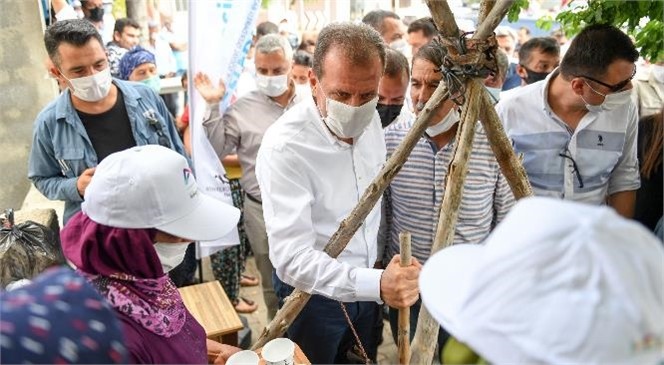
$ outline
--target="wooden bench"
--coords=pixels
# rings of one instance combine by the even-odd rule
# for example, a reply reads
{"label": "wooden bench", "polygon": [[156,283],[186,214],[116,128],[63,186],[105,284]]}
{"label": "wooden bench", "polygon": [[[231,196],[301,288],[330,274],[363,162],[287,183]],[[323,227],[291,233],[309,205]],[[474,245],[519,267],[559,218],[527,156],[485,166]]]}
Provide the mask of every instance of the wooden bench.
{"label": "wooden bench", "polygon": [[222,343],[237,346],[238,342],[238,331],[242,329],[243,325],[232,304],[218,281],[210,282],[179,288],[184,303],[186,307],[197,321],[202,325],[206,332],[207,338]]}

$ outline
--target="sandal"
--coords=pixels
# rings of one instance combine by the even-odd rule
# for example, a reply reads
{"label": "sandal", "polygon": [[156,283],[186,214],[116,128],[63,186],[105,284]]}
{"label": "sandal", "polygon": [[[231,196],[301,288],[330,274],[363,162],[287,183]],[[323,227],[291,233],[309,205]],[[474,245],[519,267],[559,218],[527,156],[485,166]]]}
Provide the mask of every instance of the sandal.
{"label": "sandal", "polygon": [[258,278],[253,276],[242,274],[241,276],[240,285],[243,286],[248,287],[255,286],[259,285],[259,281]]}
{"label": "sandal", "polygon": [[257,310],[258,306],[254,301],[244,298],[241,297],[233,301],[234,309],[235,307],[236,312],[240,313],[244,313],[246,314],[255,312]]}

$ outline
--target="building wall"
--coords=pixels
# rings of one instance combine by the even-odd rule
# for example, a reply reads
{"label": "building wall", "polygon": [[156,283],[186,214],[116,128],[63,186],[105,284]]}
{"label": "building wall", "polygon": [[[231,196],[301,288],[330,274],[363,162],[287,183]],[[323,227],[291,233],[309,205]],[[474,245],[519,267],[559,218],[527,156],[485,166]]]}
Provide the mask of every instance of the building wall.
{"label": "building wall", "polygon": [[40,110],[44,106],[58,94],[55,82],[49,79],[45,64],[47,57],[43,44],[43,23],[39,0],[1,0],[0,6],[0,68],[0,211],[9,208],[20,208],[31,184],[27,178],[27,165],[34,119]]}

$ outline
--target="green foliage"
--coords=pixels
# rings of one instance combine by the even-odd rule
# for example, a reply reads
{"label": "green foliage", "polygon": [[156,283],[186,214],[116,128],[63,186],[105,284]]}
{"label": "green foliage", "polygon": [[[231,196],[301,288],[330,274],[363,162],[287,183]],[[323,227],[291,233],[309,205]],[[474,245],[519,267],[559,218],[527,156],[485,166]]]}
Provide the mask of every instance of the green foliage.
{"label": "green foliage", "polygon": [[507,16],[509,22],[516,22],[519,18],[519,16],[522,10],[527,10],[529,6],[529,0],[516,0],[512,5],[509,10]]}
{"label": "green foliage", "polygon": [[[554,18],[561,24],[566,35],[571,37],[579,33],[586,25],[599,24],[611,24],[622,29],[635,39],[635,44],[644,58],[651,60],[664,60],[664,24],[662,20],[664,15],[664,0],[643,0],[639,1],[627,0],[589,0],[582,2],[571,2],[566,9],[562,11]],[[528,0],[517,0],[508,13],[508,20],[513,21],[518,20],[518,12],[528,7]],[[536,25],[542,29],[550,30],[555,19],[548,16],[538,20]]]}

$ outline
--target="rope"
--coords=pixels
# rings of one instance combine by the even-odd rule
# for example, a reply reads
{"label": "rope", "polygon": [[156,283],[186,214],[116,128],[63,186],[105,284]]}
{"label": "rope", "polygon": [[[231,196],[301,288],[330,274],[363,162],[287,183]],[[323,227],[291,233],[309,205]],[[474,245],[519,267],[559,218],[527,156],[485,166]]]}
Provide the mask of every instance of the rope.
{"label": "rope", "polygon": [[346,309],[342,301],[337,302],[339,303],[346,319],[349,325],[357,345],[358,345],[360,352],[360,353],[363,358],[365,362],[365,364],[370,364],[371,362],[368,356],[354,327]]}
{"label": "rope", "polygon": [[477,40],[466,37],[475,32],[463,32],[457,37],[451,37],[447,38],[440,35],[436,37],[432,40],[432,44],[438,46],[441,52],[445,52],[441,69],[435,71],[443,73],[442,74],[450,94],[450,99],[460,106],[464,104],[466,90],[464,84],[464,80],[469,77],[476,78],[485,78],[493,73],[497,73],[497,65],[495,53],[497,49],[497,45],[494,34],[485,40]]}

